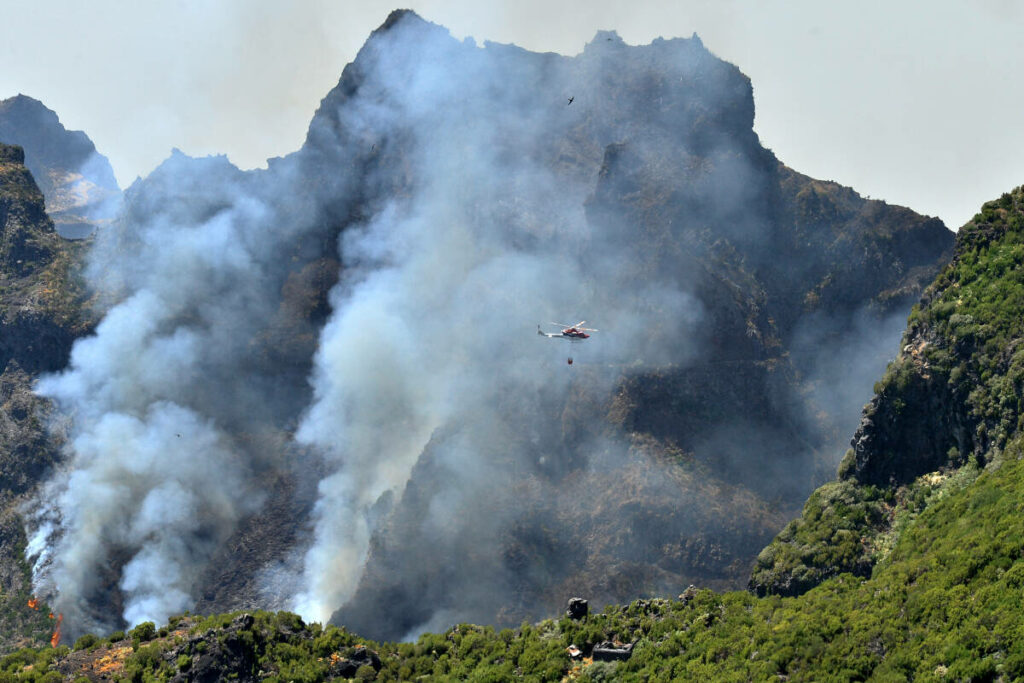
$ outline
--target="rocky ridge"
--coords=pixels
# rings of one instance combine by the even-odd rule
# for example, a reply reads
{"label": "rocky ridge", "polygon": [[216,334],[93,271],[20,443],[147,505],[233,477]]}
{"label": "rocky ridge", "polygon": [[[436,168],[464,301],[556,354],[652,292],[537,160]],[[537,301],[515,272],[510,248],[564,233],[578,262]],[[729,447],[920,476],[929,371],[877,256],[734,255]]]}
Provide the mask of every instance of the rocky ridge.
{"label": "rocky ridge", "polygon": [[57,371],[66,365],[73,340],[87,331],[90,325],[80,289],[74,277],[76,247],[59,237],[45,211],[42,196],[24,162],[24,153],[19,147],[0,144],[0,347],[0,589],[4,598],[0,599],[0,641],[5,647],[48,639],[52,623],[41,613],[25,606],[31,591],[30,575],[23,556],[26,541],[19,505],[59,460],[59,437],[45,428],[53,407],[33,393],[32,386],[39,373]]}
{"label": "rocky ridge", "polygon": [[[749,81],[737,68],[718,59],[696,39],[659,40],[647,46],[627,46],[613,33],[599,33],[577,58],[535,55],[507,46],[486,45],[513,73],[544,75],[529,82],[506,81],[525,98],[584,91],[563,127],[548,132],[530,152],[569,177],[586,179],[594,187],[584,209],[594,232],[621,246],[623,290],[636,281],[660,281],[694,293],[703,317],[693,331],[700,351],[682,362],[613,368],[613,391],[601,394],[598,371],[581,369],[569,401],[522,411],[508,405],[499,442],[511,452],[537,450],[545,465],[532,472],[499,453],[479,452],[495,480],[521,482],[522,490],[480,492],[491,500],[531,501],[520,518],[480,533],[468,527],[481,521],[468,507],[456,515],[441,539],[422,528],[429,510],[457,488],[458,475],[432,461],[450,437],[436,433],[374,542],[360,589],[333,619],[371,637],[398,638],[424,623],[439,604],[475,621],[512,624],[570,592],[585,592],[601,603],[660,593],[695,582],[724,589],[746,582],[751,554],[816,485],[830,478],[854,421],[820,396],[822,358],[864,343],[857,321],[902,317],[948,256],[953,236],[940,221],[860,196],[836,183],[813,180],[786,167],[761,145],[753,131],[754,102]],[[338,115],[367,88],[363,64],[392,40],[428,34],[465,60],[474,54],[412,14],[394,14],[369,41],[315,115],[303,154],[321,160],[326,135],[346,134]],[[539,441],[560,445],[549,453],[523,441],[547,412],[562,417]],[[577,448],[577,438],[597,431],[612,445],[588,452]],[[603,501],[601,514],[567,502],[579,496]],[[890,349],[875,335],[875,367],[880,370]],[[649,331],[666,350],[680,343],[654,326]],[[475,597],[474,576],[488,576],[486,596]],[[401,154],[402,146],[382,142],[380,155]],[[479,534],[502,539],[491,547]],[[596,73],[599,89],[584,87]],[[857,382],[853,373],[836,384]],[[657,105],[636,110],[639,101]]]}

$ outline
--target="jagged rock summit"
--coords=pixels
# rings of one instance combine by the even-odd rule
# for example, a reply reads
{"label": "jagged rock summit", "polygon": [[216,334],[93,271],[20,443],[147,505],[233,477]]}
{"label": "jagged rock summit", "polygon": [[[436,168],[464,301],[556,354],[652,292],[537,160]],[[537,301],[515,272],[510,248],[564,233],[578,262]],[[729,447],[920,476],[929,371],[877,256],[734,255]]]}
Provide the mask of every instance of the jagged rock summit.
{"label": "jagged rock summit", "polygon": [[95,146],[83,131],[67,131],[55,113],[38,100],[21,94],[0,102],[0,142],[21,146],[25,151],[25,163],[45,197],[46,209],[62,236],[74,238],[86,236],[113,217],[120,191],[108,160],[96,150]]}

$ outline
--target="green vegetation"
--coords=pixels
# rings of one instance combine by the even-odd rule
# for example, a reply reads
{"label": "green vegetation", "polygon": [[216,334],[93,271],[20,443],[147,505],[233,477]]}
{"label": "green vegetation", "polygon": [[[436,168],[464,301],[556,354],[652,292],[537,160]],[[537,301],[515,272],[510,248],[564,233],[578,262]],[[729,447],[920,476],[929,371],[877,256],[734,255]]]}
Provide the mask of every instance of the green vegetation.
{"label": "green vegetation", "polygon": [[[375,652],[379,668],[370,660],[348,669],[348,677],[383,681],[414,680],[559,680],[572,670],[576,680],[768,680],[784,674],[791,681],[1013,680],[1024,676],[1024,542],[1024,439],[1017,437],[982,471],[919,482],[910,501],[894,501],[907,518],[870,579],[841,573],[799,597],[757,597],[745,592],[690,591],[678,600],[642,600],[623,607],[610,607],[579,622],[564,618],[508,630],[462,624],[442,634],[424,634],[414,643],[372,643],[334,626],[305,625],[297,616],[283,612],[176,619],[178,631],[136,646],[118,675],[124,680],[166,680],[181,671],[213,666],[222,678],[259,676],[266,681],[320,681],[339,674],[344,662],[354,665],[363,649]],[[21,650],[0,661],[0,669],[20,680],[43,680],[69,651]],[[573,643],[587,654],[604,639],[636,643],[630,660],[621,663],[573,664],[564,649]]]}
{"label": "green vegetation", "polygon": [[[917,513],[869,580],[843,574],[798,597],[756,597],[740,591],[721,595],[703,589],[686,600],[643,600],[624,607],[611,607],[578,623],[567,618],[503,631],[462,624],[442,634],[425,634],[415,644],[368,643],[336,627],[303,626],[294,615],[256,613],[251,627],[232,632],[233,615],[217,616],[192,628],[226,642],[243,641],[254,654],[253,666],[268,673],[266,680],[322,681],[330,675],[332,654],[349,655],[360,644],[379,653],[380,671],[357,670],[378,680],[414,680],[423,675],[438,680],[559,680],[572,668],[564,648],[574,643],[587,654],[601,640],[636,643],[629,661],[580,667],[578,680],[597,680],[610,674],[617,680],[767,680],[783,674],[791,680],[975,680],[1014,679],[1024,676],[1024,623],[1018,618],[1024,605],[1024,451],[1019,440],[971,484],[954,489],[937,487],[921,495],[937,498]],[[156,656],[136,654],[129,662],[144,661],[155,679],[170,673],[172,667]]]}
{"label": "green vegetation", "polygon": [[986,205],[958,234],[955,257],[926,291],[922,302],[911,311],[902,351],[875,387],[876,396],[865,412],[865,420],[839,469],[840,481],[825,485],[811,496],[801,517],[791,523],[759,557],[749,585],[759,594],[796,595],[843,571],[869,577],[874,566],[888,555],[894,541],[914,518],[942,493],[969,485],[984,465],[997,457],[1009,441],[1024,430],[1024,237],[1024,189],[1020,188]]}
{"label": "green vegetation", "polygon": [[1024,329],[1024,190],[1023,186],[988,204],[962,229],[954,262],[941,273],[931,289],[932,297],[927,306],[916,308],[909,319],[908,336],[928,334],[942,341],[931,354],[930,364],[949,373],[950,383],[963,388],[969,413],[976,423],[975,441],[980,451],[989,447],[1000,448],[1024,426]]}

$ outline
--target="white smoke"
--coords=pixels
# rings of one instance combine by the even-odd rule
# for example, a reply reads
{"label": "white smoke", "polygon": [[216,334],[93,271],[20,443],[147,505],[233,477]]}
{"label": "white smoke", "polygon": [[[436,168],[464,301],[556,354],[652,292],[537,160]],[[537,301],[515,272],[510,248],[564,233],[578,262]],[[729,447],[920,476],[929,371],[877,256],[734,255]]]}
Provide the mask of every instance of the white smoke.
{"label": "white smoke", "polygon": [[207,557],[238,517],[260,502],[239,475],[242,469],[213,426],[182,406],[158,401],[141,417],[114,412],[105,413],[72,440],[76,468],[48,482],[41,497],[48,503],[42,514],[65,522],[55,542],[39,543],[53,529],[43,526],[31,547],[46,548],[36,564],[60,594],[55,605],[75,621],[90,623],[90,615],[85,604],[75,601],[76,596],[89,597],[108,588],[102,585],[99,568],[114,560],[115,552],[128,556],[119,583],[125,599],[124,618],[130,625],[149,620],[160,622],[190,607],[192,586]]}
{"label": "white smoke", "polygon": [[[70,421],[66,466],[45,483],[30,514],[30,557],[35,560],[37,590],[53,596],[52,604],[65,613],[72,630],[116,628],[122,618],[131,625],[145,620],[159,621],[192,606],[195,584],[213,553],[233,531],[239,519],[259,508],[263,495],[251,479],[258,464],[242,454],[219,422],[232,420],[234,407],[252,403],[240,372],[253,326],[266,318],[277,304],[267,297],[266,283],[279,268],[274,262],[276,239],[287,240],[295,234],[277,225],[268,209],[239,186],[240,174],[221,159],[189,160],[176,153],[153,177],[149,188],[130,190],[129,213],[97,236],[87,269],[90,282],[109,309],[93,335],[75,343],[67,371],[40,379],[38,393],[53,400]],[[104,598],[118,587],[124,603],[119,615]],[[173,201],[159,188],[173,187]]]}
{"label": "white smoke", "polygon": [[[538,393],[564,394],[569,384],[564,357],[575,354],[591,362],[666,356],[644,338],[653,314],[664,317],[659,325],[676,333],[695,322],[699,314],[694,299],[679,289],[650,282],[623,282],[625,262],[616,245],[586,220],[584,207],[597,179],[600,157],[594,156],[582,181],[576,174],[553,172],[556,139],[579,121],[562,96],[572,80],[561,61],[525,86],[503,61],[505,48],[461,46],[441,31],[406,38],[399,24],[360,57],[364,79],[359,96],[375,103],[378,129],[400,134],[411,196],[394,200],[373,219],[342,234],[342,278],[331,297],[334,314],[322,332],[313,375],[314,399],[297,432],[297,439],[322,451],[333,474],[321,481],[314,516],[314,540],[306,554],[302,589],[293,606],[303,617],[323,621],[353,594],[362,572],[372,531],[372,508],[383,493],[400,490],[436,429],[450,423],[462,425],[500,414],[502,402],[521,402]],[[580,348],[536,336],[534,324],[557,318],[571,324],[586,316],[605,331]],[[481,457],[482,441],[448,451],[463,473]],[[336,115],[343,122],[361,110],[362,100],[347,100]],[[478,439],[493,438],[496,433],[478,429]]]}

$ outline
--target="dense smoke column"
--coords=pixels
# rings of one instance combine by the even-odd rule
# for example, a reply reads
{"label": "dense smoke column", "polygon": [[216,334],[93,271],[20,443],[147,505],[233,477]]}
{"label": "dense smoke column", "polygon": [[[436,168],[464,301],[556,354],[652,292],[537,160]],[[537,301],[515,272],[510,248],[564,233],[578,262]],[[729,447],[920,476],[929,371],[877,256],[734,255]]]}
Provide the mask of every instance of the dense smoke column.
{"label": "dense smoke column", "polygon": [[[538,351],[532,329],[537,304],[554,296],[579,299],[576,264],[560,262],[557,255],[513,247],[518,239],[537,241],[536,231],[580,227],[582,188],[568,186],[562,199],[553,194],[554,180],[547,171],[509,152],[514,145],[500,136],[513,125],[528,129],[533,126],[501,96],[501,74],[475,47],[458,45],[446,33],[425,27],[417,20],[405,29],[399,24],[360,53],[361,89],[338,108],[337,115],[348,129],[361,127],[361,114],[375,115],[383,154],[412,171],[404,192],[362,225],[351,227],[341,238],[342,280],[332,294],[334,315],[323,330],[314,379],[315,399],[299,429],[297,439],[320,448],[335,472],[320,483],[314,543],[306,555],[303,590],[295,607],[307,617],[325,620],[350,594],[361,573],[378,499],[404,485],[416,460],[436,428],[473,410],[486,410],[495,384],[512,393],[522,388],[514,377]],[[484,95],[461,97],[465,88]],[[514,142],[524,143],[523,129]]]}
{"label": "dense smoke column", "polygon": [[[651,362],[686,361],[690,352],[687,332],[700,316],[699,307],[675,277],[661,282],[638,277],[629,255],[628,227],[614,222],[596,227],[587,222],[585,207],[604,158],[603,146],[624,132],[618,125],[597,128],[580,106],[569,108],[565,92],[600,90],[598,57],[574,67],[569,60],[551,55],[530,55],[515,48],[457,43],[444,31],[407,15],[374,36],[360,54],[344,98],[326,101],[318,116],[335,122],[332,130],[361,130],[368,115],[379,138],[371,143],[407,180],[375,215],[341,235],[342,279],[332,294],[333,315],[322,333],[313,377],[314,401],[297,431],[298,440],[321,450],[334,473],[320,482],[313,542],[304,559],[303,586],[294,607],[307,618],[323,620],[350,597],[361,575],[374,525],[386,515],[381,507],[403,488],[416,461],[440,428],[453,429],[460,435],[438,448],[464,501],[431,509],[438,530],[449,529],[451,514],[480,515],[480,528],[496,529],[509,521],[488,491],[487,478],[497,473],[488,457],[536,467],[537,445],[501,436],[528,413],[538,432],[558,418],[535,411],[537,404],[555,408],[569,389],[570,376],[562,371],[571,348],[538,339],[534,324],[598,311],[606,334],[578,352],[596,365],[644,357]],[[593,378],[610,390],[612,377],[600,372]],[[585,156],[573,145],[574,137],[587,141]]]}
{"label": "dense smoke column", "polygon": [[53,400],[66,419],[53,427],[67,431],[66,463],[44,486],[30,511],[30,558],[35,563],[35,583],[67,617],[70,631],[107,630],[146,620],[160,621],[193,606],[196,583],[210,558],[243,518],[259,510],[265,495],[254,478],[273,463],[272,453],[239,437],[258,432],[279,419],[281,406],[305,394],[288,385],[288,378],[266,361],[259,335],[278,312],[281,285],[293,265],[290,259],[314,222],[293,201],[288,168],[281,167],[273,179],[278,197],[267,193],[264,176],[242,173],[222,158],[195,160],[176,152],[157,171],[128,190],[124,210],[113,227],[100,232],[90,253],[85,276],[106,312],[94,335],[76,342],[67,371],[40,379],[38,393]]}

